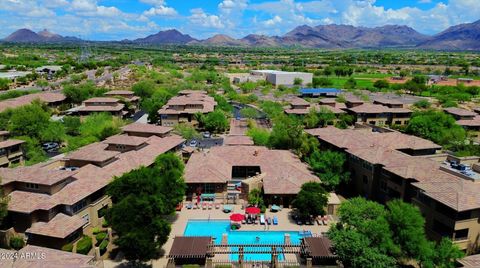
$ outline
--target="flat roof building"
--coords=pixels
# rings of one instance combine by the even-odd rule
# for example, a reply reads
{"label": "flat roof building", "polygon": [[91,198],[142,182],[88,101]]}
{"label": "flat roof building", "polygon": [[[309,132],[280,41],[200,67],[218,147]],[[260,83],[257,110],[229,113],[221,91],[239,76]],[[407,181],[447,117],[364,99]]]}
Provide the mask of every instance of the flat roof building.
{"label": "flat roof building", "polygon": [[311,97],[309,98],[316,97],[333,97],[337,96],[343,92],[342,90],[334,88],[304,88],[300,89],[300,95],[303,97]]}
{"label": "flat roof building", "polygon": [[311,84],[313,79],[313,73],[297,72],[290,72],[274,70],[254,70],[250,72],[252,75],[263,76],[265,80],[276,86],[291,86],[295,85],[295,80],[300,78],[301,84],[299,85],[304,85]]}

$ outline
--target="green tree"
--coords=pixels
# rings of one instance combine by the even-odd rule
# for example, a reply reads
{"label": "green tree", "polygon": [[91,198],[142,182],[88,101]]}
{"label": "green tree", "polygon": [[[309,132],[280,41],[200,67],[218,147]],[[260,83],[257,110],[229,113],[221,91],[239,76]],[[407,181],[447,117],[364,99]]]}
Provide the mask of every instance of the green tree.
{"label": "green tree", "polygon": [[63,92],[65,95],[68,101],[75,103],[80,103],[90,98],[103,96],[103,94],[108,91],[107,90],[103,88],[97,88],[92,82],[89,82],[78,85],[68,85],[64,86]]}
{"label": "green tree", "polygon": [[295,78],[294,81],[294,85],[299,86],[301,86],[303,84],[303,80],[300,78]]}
{"label": "green tree", "polygon": [[259,207],[260,207],[265,204],[264,203],[264,202],[261,190],[257,189],[252,189],[248,194],[248,203],[251,204],[256,205]]}
{"label": "green tree", "polygon": [[218,133],[226,131],[229,127],[229,122],[227,118],[223,112],[219,110],[210,113],[205,116],[204,117],[204,121],[202,122],[206,129],[211,132]]}
{"label": "green tree", "polygon": [[434,111],[429,111],[415,112],[406,128],[407,133],[422,137],[430,140],[438,144],[447,146],[449,148],[454,149],[464,144],[466,137],[466,133],[464,129],[456,123],[456,121],[453,117],[442,112]]}
{"label": "green tree", "polygon": [[240,112],[241,116],[245,118],[255,119],[259,117],[259,113],[256,109],[249,107],[247,107],[240,110]]}
{"label": "green tree", "polygon": [[278,116],[283,115],[284,111],[282,106],[280,103],[272,101],[263,101],[260,106],[260,107],[267,115],[270,119],[272,119]]}
{"label": "green tree", "polygon": [[425,221],[418,208],[410,204],[408,204],[400,200],[394,200],[387,203],[388,214],[387,215],[387,220],[390,226],[395,244],[400,246],[403,257],[419,260],[426,260],[430,258],[432,254],[432,250],[431,245],[426,238],[425,229]]}
{"label": "green tree", "polygon": [[176,124],[174,128],[177,133],[184,138],[184,139],[189,140],[202,137],[201,136],[200,133],[198,133],[194,127],[188,124]]}
{"label": "green tree", "polygon": [[270,133],[268,130],[262,128],[254,127],[249,129],[248,129],[246,134],[250,137],[251,137],[255,145],[263,146],[267,146],[269,141]]}
{"label": "green tree", "polygon": [[368,237],[350,228],[344,228],[340,225],[335,225],[330,230],[328,234],[334,245],[335,251],[345,267],[358,268],[370,267],[383,268],[387,268],[396,267],[396,262],[395,258],[389,256],[374,246],[371,246],[371,242]]}
{"label": "green tree", "polygon": [[50,114],[44,110],[41,104],[37,103],[33,103],[33,104],[20,107],[14,110],[13,111],[10,120],[9,124],[8,129],[13,136],[27,136],[33,138],[40,138],[40,133],[45,130],[49,126],[50,122]]}
{"label": "green tree", "polygon": [[346,172],[344,166],[346,161],[346,157],[344,153],[331,151],[329,150],[325,151],[321,151],[315,150],[307,159],[307,161],[313,170],[319,178],[321,178],[322,183],[326,189],[331,191],[336,190],[339,185],[348,181],[350,176],[349,172]]}
{"label": "green tree", "polygon": [[425,109],[429,109],[431,107],[431,103],[427,100],[420,100],[416,102],[413,105],[418,108]]}
{"label": "green tree", "polygon": [[274,148],[279,149],[296,149],[300,147],[301,143],[301,137],[305,135],[303,131],[303,126],[299,120],[291,116],[282,115],[276,117],[269,139],[269,145]]}
{"label": "green tree", "polygon": [[65,134],[65,129],[62,123],[60,122],[50,122],[46,128],[41,130],[40,134],[39,132],[40,141],[45,142],[62,142],[65,138],[66,132]]}
{"label": "green tree", "polygon": [[345,81],[344,88],[349,89],[353,89],[357,87],[357,83],[355,79],[352,77],[353,78],[349,78],[346,82]]}
{"label": "green tree", "polygon": [[325,208],[328,202],[328,192],[324,189],[320,183],[312,182],[307,183],[303,184],[300,191],[295,198],[292,203],[292,205],[296,210],[299,215],[304,218],[307,218],[311,216],[316,217],[320,215],[325,215]]}
{"label": "green tree", "polygon": [[80,130],[81,122],[80,117],[76,116],[65,116],[63,119],[63,126],[64,124],[66,134],[75,136],[80,134]]}
{"label": "green tree", "polygon": [[309,129],[317,127],[320,121],[318,114],[318,112],[314,109],[310,109],[307,115],[304,116],[303,121],[304,124],[307,129]]}
{"label": "green tree", "polygon": [[132,90],[135,94],[137,96],[141,98],[148,98],[152,96],[155,91],[155,87],[156,87],[155,83],[151,80],[143,80],[133,85]]}
{"label": "green tree", "polygon": [[113,204],[107,214],[107,220],[118,234],[118,238],[114,242],[125,255],[128,260],[146,261],[156,257],[161,247],[167,240],[171,229],[169,223],[164,216],[175,212],[175,207],[183,198],[186,186],[182,176],[184,167],[180,159],[175,155],[171,153],[157,157],[152,168],[142,167],[113,180],[107,189],[107,193],[111,196]]}
{"label": "green tree", "polygon": [[7,90],[8,90],[10,85],[10,81],[8,79],[0,78],[0,91]]}
{"label": "green tree", "polygon": [[434,267],[447,268],[452,268],[456,267],[455,263],[457,259],[464,257],[464,253],[455,245],[452,242],[449,238],[442,238],[442,240],[436,245],[434,250],[435,254],[433,264],[434,262]]}
{"label": "green tree", "polygon": [[389,82],[383,79],[379,80],[378,80],[372,85],[376,88],[381,90],[384,89],[388,89],[390,86]]}

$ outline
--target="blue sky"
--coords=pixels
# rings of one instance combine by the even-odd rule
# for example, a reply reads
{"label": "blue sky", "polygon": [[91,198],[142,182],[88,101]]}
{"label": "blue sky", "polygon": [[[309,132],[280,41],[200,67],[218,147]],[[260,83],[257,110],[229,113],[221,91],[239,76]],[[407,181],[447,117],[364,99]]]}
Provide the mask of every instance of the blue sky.
{"label": "blue sky", "polygon": [[0,37],[4,37],[19,28],[29,28],[36,31],[46,29],[64,35],[76,36],[92,40],[105,40],[132,39],[145,36],[163,30],[175,28],[196,38],[202,39],[217,34],[225,34],[235,37],[241,37],[253,33],[257,34],[282,35],[299,25],[342,24],[371,27],[393,24],[408,25],[423,33],[434,34],[456,24],[477,21],[480,17],[480,0],[0,0]]}

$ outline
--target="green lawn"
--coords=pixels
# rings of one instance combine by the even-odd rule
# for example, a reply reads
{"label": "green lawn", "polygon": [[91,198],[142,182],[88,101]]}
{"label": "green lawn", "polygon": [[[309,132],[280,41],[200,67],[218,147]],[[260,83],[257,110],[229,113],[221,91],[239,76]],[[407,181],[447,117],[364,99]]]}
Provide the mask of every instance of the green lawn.
{"label": "green lawn", "polygon": [[[349,78],[341,77],[337,77],[333,76],[327,77],[326,76],[323,78],[327,78],[334,83],[333,84],[331,87],[336,88],[342,89]],[[367,79],[362,79],[358,77],[354,77],[357,83],[357,88],[363,89],[364,88],[373,88],[374,81]]]}

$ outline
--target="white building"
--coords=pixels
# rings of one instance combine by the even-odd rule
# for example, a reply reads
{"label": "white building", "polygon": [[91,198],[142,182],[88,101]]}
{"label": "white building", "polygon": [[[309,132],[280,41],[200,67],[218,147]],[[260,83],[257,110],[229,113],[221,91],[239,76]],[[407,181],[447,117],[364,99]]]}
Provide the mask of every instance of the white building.
{"label": "white building", "polygon": [[313,74],[309,73],[297,72],[289,72],[273,70],[254,70],[250,73],[255,76],[262,76],[269,82],[276,86],[281,86],[279,85],[287,86],[291,86],[295,84],[295,79],[301,79],[302,85],[306,85],[312,83],[313,78]]}

